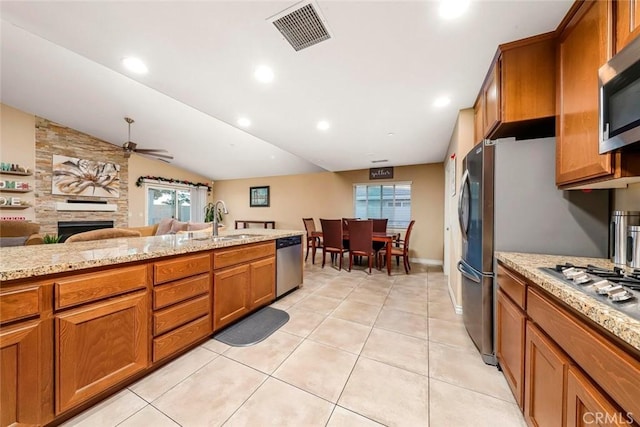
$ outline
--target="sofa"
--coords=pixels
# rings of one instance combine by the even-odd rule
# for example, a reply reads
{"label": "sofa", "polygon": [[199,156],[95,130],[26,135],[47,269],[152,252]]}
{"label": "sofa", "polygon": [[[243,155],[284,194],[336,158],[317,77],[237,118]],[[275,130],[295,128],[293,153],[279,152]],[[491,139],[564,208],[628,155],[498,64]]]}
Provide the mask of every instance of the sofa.
{"label": "sofa", "polygon": [[0,247],[17,246],[42,244],[44,243],[43,236],[39,234],[40,228],[39,224],[27,221],[0,220]]}

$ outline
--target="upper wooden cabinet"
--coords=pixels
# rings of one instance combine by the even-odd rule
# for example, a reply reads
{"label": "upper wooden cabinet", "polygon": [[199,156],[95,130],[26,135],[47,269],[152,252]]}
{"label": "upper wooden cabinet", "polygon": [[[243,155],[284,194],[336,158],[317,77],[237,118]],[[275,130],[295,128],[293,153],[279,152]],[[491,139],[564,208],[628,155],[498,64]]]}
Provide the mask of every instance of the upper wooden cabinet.
{"label": "upper wooden cabinet", "polygon": [[558,115],[556,126],[556,184],[562,188],[578,187],[607,188],[626,185],[625,179],[640,175],[640,158],[637,154],[617,152],[613,153],[599,154],[599,128],[598,69],[611,58],[613,44],[612,23],[612,4],[609,0],[576,2],[559,28],[558,49],[557,99]]}
{"label": "upper wooden cabinet", "polygon": [[474,107],[475,119],[475,138],[476,142],[486,138],[516,137],[522,139],[537,137],[550,136],[554,134],[555,96],[555,33],[548,33],[506,44],[500,45],[481,89]]}
{"label": "upper wooden cabinet", "polygon": [[615,51],[618,52],[632,40],[636,37],[640,35],[640,0],[619,0],[614,3],[616,17],[615,22]]}

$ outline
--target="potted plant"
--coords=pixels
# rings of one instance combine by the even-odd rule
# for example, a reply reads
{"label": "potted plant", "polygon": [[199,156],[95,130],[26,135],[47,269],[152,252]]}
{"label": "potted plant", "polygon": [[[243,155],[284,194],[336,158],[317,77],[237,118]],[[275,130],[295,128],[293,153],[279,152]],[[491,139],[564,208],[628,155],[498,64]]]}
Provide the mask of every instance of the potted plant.
{"label": "potted plant", "polygon": [[213,222],[214,218],[214,214],[215,216],[216,214],[218,223],[221,224],[223,219],[223,214],[221,210],[217,209],[216,211],[214,203],[209,202],[205,207],[205,215],[204,222]]}
{"label": "potted plant", "polygon": [[46,244],[52,244],[59,243],[62,237],[63,236],[59,236],[46,234],[43,237],[43,243]]}

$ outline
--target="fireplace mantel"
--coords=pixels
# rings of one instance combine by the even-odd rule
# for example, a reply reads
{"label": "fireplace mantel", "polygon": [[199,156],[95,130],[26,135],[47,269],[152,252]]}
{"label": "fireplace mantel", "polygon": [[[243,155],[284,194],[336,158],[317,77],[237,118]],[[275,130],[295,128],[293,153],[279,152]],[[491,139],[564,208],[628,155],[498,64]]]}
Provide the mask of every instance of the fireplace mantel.
{"label": "fireplace mantel", "polygon": [[78,203],[56,202],[55,205],[57,211],[90,211],[113,212],[117,211],[117,204],[106,204],[84,203]]}

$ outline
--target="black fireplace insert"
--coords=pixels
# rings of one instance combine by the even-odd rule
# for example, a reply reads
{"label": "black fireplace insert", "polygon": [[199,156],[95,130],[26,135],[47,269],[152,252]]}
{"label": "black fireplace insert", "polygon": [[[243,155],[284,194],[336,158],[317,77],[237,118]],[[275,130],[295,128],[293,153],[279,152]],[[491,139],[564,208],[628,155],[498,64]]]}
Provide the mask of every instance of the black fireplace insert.
{"label": "black fireplace insert", "polygon": [[69,237],[72,235],[83,232],[97,229],[112,228],[114,227],[114,221],[58,221],[58,236],[61,236],[60,242],[64,242]]}

